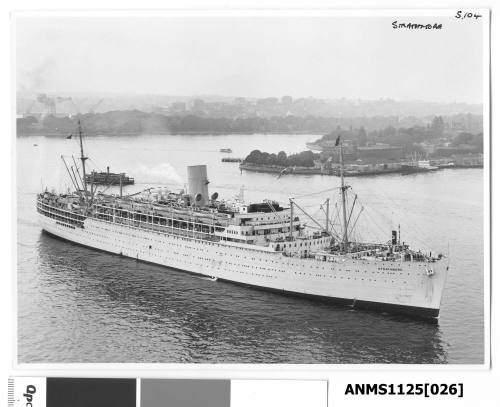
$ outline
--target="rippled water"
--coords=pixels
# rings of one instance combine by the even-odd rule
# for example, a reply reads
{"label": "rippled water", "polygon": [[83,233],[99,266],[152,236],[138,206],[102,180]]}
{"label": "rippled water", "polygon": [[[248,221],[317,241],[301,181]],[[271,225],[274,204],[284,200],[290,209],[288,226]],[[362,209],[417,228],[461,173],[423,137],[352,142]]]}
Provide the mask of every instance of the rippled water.
{"label": "rippled water", "polygon": [[[29,137],[17,139],[18,237],[18,358],[20,363],[111,362],[313,363],[482,363],[484,358],[483,309],[483,170],[450,170],[406,176],[395,175],[348,179],[365,209],[358,223],[360,235],[367,240],[387,241],[392,228],[401,225],[402,238],[414,247],[450,254],[450,271],[442,303],[441,316],[437,325],[404,317],[351,309],[304,299],[288,297],[195,276],[78,246],[42,233],[36,221],[35,195],[44,186],[64,190],[68,185],[60,154],[77,154],[77,141],[59,138]],[[221,163],[220,148],[233,148],[233,156],[243,157],[254,148],[275,152],[304,150],[305,142],[317,139],[315,135],[231,135],[227,136],[168,136],[98,137],[86,139],[86,147],[94,165],[103,171],[108,164],[112,171],[125,171],[136,178],[137,184],[126,188],[130,192],[161,183],[177,189],[182,187],[186,176],[185,165],[207,163],[211,190],[231,199],[244,184],[246,200],[273,198],[285,203],[289,197],[327,189],[338,185],[338,178],[325,176],[285,176],[278,180],[275,175],[240,172],[237,164]],[[324,193],[302,198],[301,205],[317,215],[319,204],[329,196]]]}

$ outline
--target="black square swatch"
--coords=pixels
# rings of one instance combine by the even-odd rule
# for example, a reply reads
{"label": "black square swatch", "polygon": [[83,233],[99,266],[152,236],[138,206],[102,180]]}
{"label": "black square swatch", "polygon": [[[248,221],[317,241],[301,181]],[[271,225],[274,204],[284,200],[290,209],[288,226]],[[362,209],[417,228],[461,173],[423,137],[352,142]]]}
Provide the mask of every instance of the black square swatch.
{"label": "black square swatch", "polygon": [[80,378],[47,378],[47,407],[136,407],[136,379]]}

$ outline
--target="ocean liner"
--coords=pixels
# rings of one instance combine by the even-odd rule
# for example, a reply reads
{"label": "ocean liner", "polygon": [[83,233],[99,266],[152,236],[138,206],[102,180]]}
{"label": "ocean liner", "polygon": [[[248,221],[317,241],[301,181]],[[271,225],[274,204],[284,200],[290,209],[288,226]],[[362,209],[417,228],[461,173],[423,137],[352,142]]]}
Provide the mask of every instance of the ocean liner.
{"label": "ocean liner", "polygon": [[[69,167],[62,156],[75,191],[66,193],[43,191],[37,195],[36,207],[43,230],[62,239],[100,250],[189,272],[208,276],[214,280],[223,280],[272,291],[339,302],[354,307],[408,314],[427,319],[437,319],[448,269],[445,256],[412,250],[406,243],[400,241],[400,233],[392,231],[391,239],[384,243],[355,243],[351,237],[356,220],[352,220],[352,208],[347,207],[346,197],[349,186],[344,183],[343,173],[340,174],[338,222],[336,230],[330,216],[329,199],[324,206],[325,223],[312,219],[318,227],[315,231],[305,227],[298,215],[300,211],[309,216],[292,198],[287,208],[274,201],[246,203],[243,198],[230,201],[221,200],[216,192],[209,196],[206,165],[188,166],[188,191],[173,192],[164,188],[149,189],[136,194],[124,195],[122,189],[116,194],[99,192],[94,184],[88,182],[81,126],[79,122],[80,158],[81,164]],[[342,157],[342,141],[336,139]]]}

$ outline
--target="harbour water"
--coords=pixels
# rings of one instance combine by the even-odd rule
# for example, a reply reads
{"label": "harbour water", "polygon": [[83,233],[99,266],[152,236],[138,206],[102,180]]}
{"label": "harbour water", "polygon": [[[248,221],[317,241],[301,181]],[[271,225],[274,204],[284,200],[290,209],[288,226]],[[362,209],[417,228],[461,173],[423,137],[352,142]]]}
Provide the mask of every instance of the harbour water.
{"label": "harbour water", "polygon": [[[432,363],[473,364],[484,363],[483,169],[448,169],[424,174],[359,177],[347,180],[364,208],[357,225],[361,240],[388,241],[393,228],[401,227],[401,240],[410,243],[412,248],[449,254],[450,268],[438,323],[434,324],[398,316],[351,309],[310,300],[288,297],[191,275],[174,270],[104,253],[59,240],[42,233],[36,219],[35,196],[43,187],[63,191],[70,186],[60,155],[78,155],[77,139],[35,136],[17,138],[18,362],[23,363],[145,362],[182,363]],[[338,190],[308,195],[338,186],[339,180],[333,176],[284,176],[279,179],[273,174],[240,172],[237,163],[222,163],[220,158],[231,156],[243,158],[252,150],[297,152],[305,149],[305,143],[317,139],[319,135],[266,135],[188,136],[143,135],[133,136],[86,137],[84,146],[91,158],[88,165],[101,172],[109,165],[112,172],[125,172],[136,179],[136,185],[126,187],[125,194],[153,186],[165,185],[176,190],[184,187],[187,165],[208,164],[209,190],[231,200],[243,187],[245,200],[276,199],[285,205],[292,196],[319,219],[323,216],[318,206],[328,197],[337,198]],[[233,154],[220,153],[220,148],[232,148]]]}

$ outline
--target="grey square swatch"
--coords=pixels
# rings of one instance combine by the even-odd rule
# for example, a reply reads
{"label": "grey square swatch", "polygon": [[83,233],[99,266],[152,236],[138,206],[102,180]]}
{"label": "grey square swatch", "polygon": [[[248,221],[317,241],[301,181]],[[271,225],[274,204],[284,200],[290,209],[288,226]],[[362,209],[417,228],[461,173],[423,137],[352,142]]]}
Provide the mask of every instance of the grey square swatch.
{"label": "grey square swatch", "polygon": [[230,407],[230,389],[231,385],[229,380],[206,380],[184,379],[141,379],[141,407]]}

